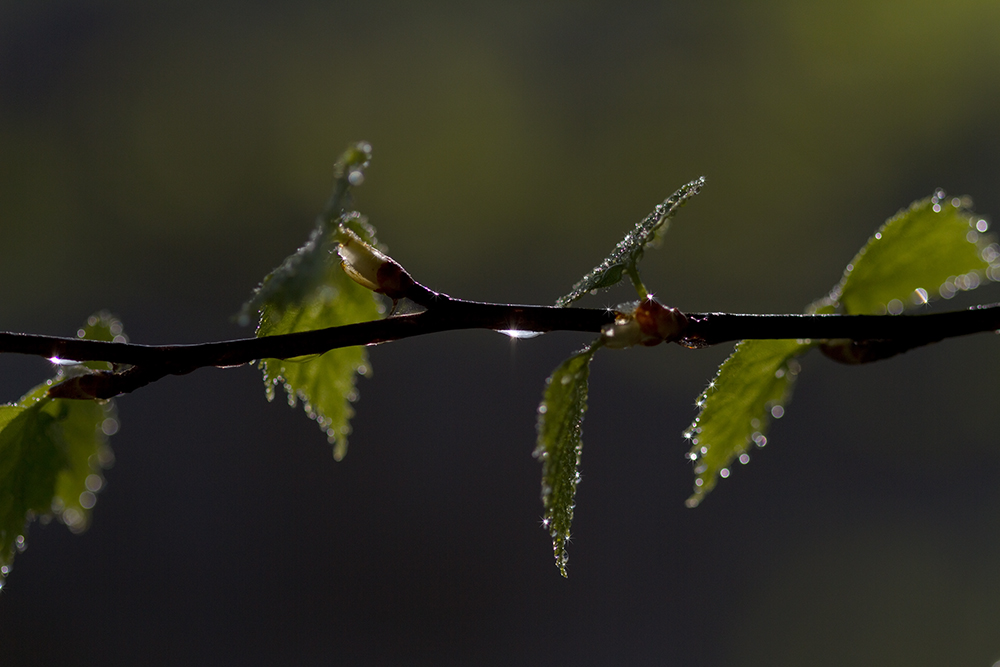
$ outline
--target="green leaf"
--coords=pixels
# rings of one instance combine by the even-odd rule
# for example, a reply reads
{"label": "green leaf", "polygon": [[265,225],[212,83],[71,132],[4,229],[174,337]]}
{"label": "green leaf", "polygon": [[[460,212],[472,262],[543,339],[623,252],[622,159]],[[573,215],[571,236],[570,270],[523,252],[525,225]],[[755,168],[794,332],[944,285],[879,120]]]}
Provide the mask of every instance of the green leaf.
{"label": "green leaf", "polygon": [[[334,192],[307,243],[267,276],[238,315],[238,321],[246,325],[255,314],[259,323],[256,333],[258,337],[315,330],[377,319],[382,309],[374,294],[351,280],[342,268],[337,249],[349,229],[371,246],[378,248],[374,230],[360,214],[348,211],[351,187],[362,184],[371,156],[371,146],[364,141],[349,147],[336,163]],[[355,374],[369,375],[370,368],[364,347],[354,347],[329,351],[323,355],[291,360],[261,359],[268,400],[273,400],[276,386],[282,385],[293,408],[301,401],[309,417],[316,420],[334,446],[334,456],[339,460],[345,455],[353,410],[350,403],[356,398]]]}
{"label": "green leaf", "polygon": [[[986,236],[987,222],[970,212],[968,198],[947,199],[940,190],[932,197],[918,201],[886,222],[846,268],[843,279],[827,297],[812,304],[806,312],[862,314],[899,313],[940,296],[950,298],[959,290],[975,289],[983,280],[1000,279],[1000,248]],[[789,400],[798,357],[820,341],[741,341],[698,401],[701,412],[685,434],[693,445],[688,455],[695,463],[696,487],[687,505],[695,507],[714,486],[719,475],[726,477],[735,458],[745,461],[752,443],[765,444],[769,417]],[[823,349],[829,354],[839,346],[851,350],[851,341],[826,341]]]}
{"label": "green leaf", "polygon": [[[334,456],[339,460],[346,452],[349,421],[353,414],[351,403],[356,397],[355,374],[368,375],[370,371],[366,351],[362,346],[331,350],[319,356],[290,360],[264,359],[261,363],[269,401],[274,399],[276,385],[283,385],[290,405],[295,406],[300,400],[309,417],[317,421],[334,446]],[[274,301],[263,302],[260,323],[256,333],[258,337],[314,330],[377,319],[382,309],[373,293],[351,280],[336,261],[327,260],[323,270],[323,280],[317,280],[310,291],[291,300],[281,293],[273,294]]]}
{"label": "green leaf", "polygon": [[17,403],[0,406],[0,545],[0,587],[10,571],[14,554],[24,548],[27,525],[35,518],[46,520],[56,516],[74,532],[81,532],[89,526],[91,510],[96,502],[96,493],[105,485],[102,471],[113,459],[108,443],[108,434],[117,432],[118,424],[112,404],[93,401],[46,398],[46,392],[55,381],[48,381],[32,390]]}
{"label": "green leaf", "polygon": [[667,222],[690,198],[699,193],[705,182],[703,176],[683,186],[660,204],[630,232],[623,239],[608,257],[574,285],[570,293],[558,299],[555,305],[559,307],[565,307],[592,291],[612,286],[620,281],[625,272],[635,272],[638,261],[642,258],[645,248],[659,240],[667,226]]}
{"label": "green leaf", "polygon": [[830,299],[840,304],[844,312],[851,314],[898,314],[905,309],[921,305],[941,295],[948,299],[960,290],[973,289],[986,279],[1000,279],[1000,251],[982,234],[987,228],[986,221],[970,212],[968,198],[947,198],[940,190],[932,197],[916,202],[886,222],[860,251],[848,266],[841,282],[831,293]]}
{"label": "green leaf", "polygon": [[732,355],[722,364],[716,376],[697,400],[701,412],[684,434],[693,444],[688,456],[695,464],[695,492],[687,501],[688,507],[696,507],[716,483],[718,476],[728,477],[733,461],[739,457],[741,463],[749,462],[749,452],[754,445],[761,447],[767,443],[765,434],[770,419],[781,417],[799,368],[796,358],[812,347],[812,343],[793,340],[746,340],[738,343]]}
{"label": "green leaf", "polygon": [[582,422],[586,411],[590,362],[599,344],[595,343],[563,362],[547,380],[543,399],[538,409],[538,438],[534,456],[542,461],[542,499],[545,511],[543,524],[552,538],[556,564],[563,576],[567,576],[566,566],[568,561],[567,549],[575,504],[575,493],[580,478],[578,471],[582,448]]}

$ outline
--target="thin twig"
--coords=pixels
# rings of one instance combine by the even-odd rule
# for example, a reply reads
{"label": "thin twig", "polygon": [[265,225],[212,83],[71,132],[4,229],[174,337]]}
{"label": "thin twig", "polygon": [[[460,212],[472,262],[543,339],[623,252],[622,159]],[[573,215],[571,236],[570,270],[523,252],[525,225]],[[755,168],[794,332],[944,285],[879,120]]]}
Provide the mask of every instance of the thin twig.
{"label": "thin twig", "polygon": [[[99,373],[53,394],[71,397],[105,398],[135,389],[170,374],[185,374],[199,368],[240,366],[264,358],[284,359],[319,354],[333,349],[361,345],[371,345],[440,332],[465,329],[518,330],[533,332],[574,331],[597,333],[617,317],[614,310],[470,302],[441,295],[422,287],[420,301],[428,310],[379,320],[298,333],[187,345],[150,346],[16,333],[0,333],[0,353],[13,353],[80,361],[101,361],[133,367],[118,373]],[[1000,329],[1000,304],[990,304],[959,311],[917,315],[762,315],[719,313],[688,313],[688,324],[677,342],[695,348],[745,339],[843,339],[857,341],[892,341],[893,353],[954,337]]]}

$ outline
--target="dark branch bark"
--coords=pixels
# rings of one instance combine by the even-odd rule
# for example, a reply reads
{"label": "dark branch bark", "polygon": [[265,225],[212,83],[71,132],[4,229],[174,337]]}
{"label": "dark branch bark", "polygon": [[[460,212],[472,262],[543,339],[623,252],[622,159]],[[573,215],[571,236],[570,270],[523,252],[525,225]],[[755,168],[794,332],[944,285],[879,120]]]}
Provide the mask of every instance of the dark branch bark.
{"label": "dark branch bark", "polygon": [[[288,358],[318,354],[337,348],[376,344],[444,331],[465,329],[518,330],[539,332],[574,331],[597,333],[617,317],[612,310],[484,303],[457,300],[422,288],[419,301],[427,310],[380,320],[300,333],[187,345],[150,346],[130,343],[114,343],[15,333],[0,333],[0,353],[15,353],[79,361],[102,361],[132,366],[123,372],[93,374],[52,388],[52,395],[85,398],[105,398],[133,390],[169,374],[184,374],[205,366],[223,367],[243,365],[262,358]],[[862,315],[753,315],[718,313],[688,313],[688,324],[677,342],[688,347],[702,347],[744,339],[812,339],[856,341],[859,354],[837,360],[855,363],[872,360],[945,339],[980,332],[1000,330],[1000,303],[958,311],[919,315],[884,316]],[[863,359],[862,351],[876,349],[877,355]]]}

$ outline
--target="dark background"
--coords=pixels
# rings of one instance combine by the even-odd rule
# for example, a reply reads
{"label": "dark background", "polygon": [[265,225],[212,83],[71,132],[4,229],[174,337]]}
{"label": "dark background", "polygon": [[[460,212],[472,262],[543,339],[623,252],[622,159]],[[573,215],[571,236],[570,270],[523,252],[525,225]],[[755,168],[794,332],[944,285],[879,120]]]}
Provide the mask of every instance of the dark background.
{"label": "dark background", "polygon": [[[376,157],[357,200],[397,259],[426,285],[465,298],[549,304],[598,261],[630,226],[679,185],[704,173],[709,185],[680,214],[661,249],[647,255],[643,276],[661,300],[691,311],[796,312],[829,289],[858,248],[887,216],[937,187],[974,197],[979,212],[1000,214],[1000,4],[993,2],[796,2],[547,3],[119,2],[0,3],[0,329],[67,335],[101,307],[115,311],[136,343],[186,343],[249,335],[230,320],[260,278],[305,239],[332,183],[332,162],[350,140],[370,140]],[[462,332],[400,342],[371,350],[375,379],[361,381],[350,453],[338,464],[315,424],[279,402],[268,406],[257,370],[209,370],[163,381],[118,400],[122,426],[90,531],[78,538],[57,523],[33,527],[0,599],[0,662],[4,665],[989,665],[1000,659],[1000,471],[997,338],[988,334],[956,340],[868,367],[842,367],[810,354],[786,416],[772,427],[770,442],[694,511],[683,506],[693,482],[681,432],[695,415],[694,400],[729,350],[689,351],[673,346],[598,354],[594,368],[568,581],[558,576],[541,518],[534,420],[545,376],[587,336],[556,334],[514,342],[490,332]],[[52,372],[40,359],[2,358],[0,400],[13,400]],[[1000,300],[997,286],[987,286],[943,306]],[[630,298],[624,289],[590,299],[598,307]]]}

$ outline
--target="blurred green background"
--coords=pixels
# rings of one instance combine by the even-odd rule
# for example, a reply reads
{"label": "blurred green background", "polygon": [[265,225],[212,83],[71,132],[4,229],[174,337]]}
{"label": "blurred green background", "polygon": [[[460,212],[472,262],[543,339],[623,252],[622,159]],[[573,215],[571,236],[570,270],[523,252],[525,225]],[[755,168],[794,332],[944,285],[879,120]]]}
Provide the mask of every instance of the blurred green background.
{"label": "blurred green background", "polygon": [[[0,3],[0,329],[66,335],[101,307],[115,311],[135,343],[182,343],[249,335],[230,320],[260,278],[305,239],[332,183],[332,163],[350,140],[369,140],[376,156],[356,199],[394,255],[420,282],[462,298],[549,304],[603,257],[627,229],[683,183],[704,173],[709,185],[680,213],[660,250],[647,254],[642,275],[661,300],[690,311],[797,312],[837,282],[844,266],[885,218],[937,188],[972,196],[980,213],[1000,213],[1000,4],[993,2],[722,2],[554,3],[107,2]],[[35,525],[0,600],[0,661],[7,664],[327,664],[990,665],[1000,659],[1000,436],[997,338],[974,336],[859,369],[809,357],[787,416],[772,428],[770,444],[693,511],[682,507],[693,480],[680,433],[696,413],[692,402],[728,351],[656,348],[599,355],[594,368],[569,580],[559,578],[540,521],[533,415],[546,376],[584,337],[557,334],[513,343],[488,332],[465,332],[372,349],[375,379],[361,383],[351,452],[336,466],[316,425],[281,405],[267,406],[254,370],[206,371],[162,382],[119,400],[123,429],[112,441],[118,456],[86,536]],[[49,373],[38,359],[0,358],[0,400],[13,400]],[[942,306],[1000,300],[993,284]],[[595,307],[630,298],[624,290],[592,298]]]}

